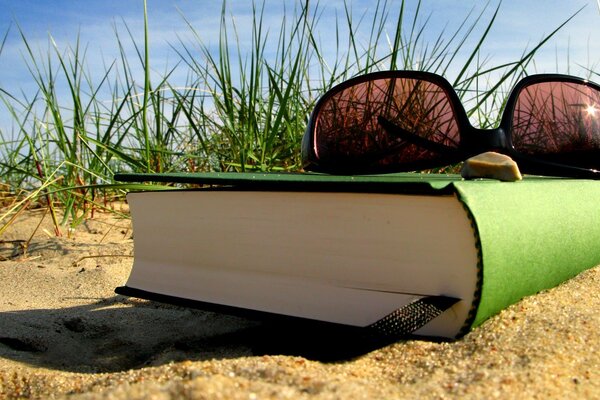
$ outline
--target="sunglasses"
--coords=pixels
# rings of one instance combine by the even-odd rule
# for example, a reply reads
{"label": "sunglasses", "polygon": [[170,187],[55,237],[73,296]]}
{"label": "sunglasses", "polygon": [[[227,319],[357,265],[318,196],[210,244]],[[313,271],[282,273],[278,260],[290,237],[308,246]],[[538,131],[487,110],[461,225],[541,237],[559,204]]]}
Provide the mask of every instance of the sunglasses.
{"label": "sunglasses", "polygon": [[302,143],[302,157],[305,170],[341,174],[360,174],[417,171],[443,167],[461,162],[470,157],[488,151],[500,152],[514,159],[523,173],[541,175],[600,179],[600,85],[580,78],[565,75],[543,74],[529,76],[519,81],[507,99],[499,127],[495,129],[477,129],[471,124],[456,92],[447,80],[435,74],[415,71],[384,71],[367,74],[348,80],[332,88],[318,101],[311,116]]}

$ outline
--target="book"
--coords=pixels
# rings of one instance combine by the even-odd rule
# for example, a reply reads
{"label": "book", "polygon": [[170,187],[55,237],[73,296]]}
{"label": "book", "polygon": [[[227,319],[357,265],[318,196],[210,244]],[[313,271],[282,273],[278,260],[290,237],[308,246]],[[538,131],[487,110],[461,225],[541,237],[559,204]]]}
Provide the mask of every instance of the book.
{"label": "book", "polygon": [[131,208],[134,237],[134,263],[128,281],[115,292],[125,295],[228,312],[286,316],[373,330],[383,334],[410,334],[457,339],[499,311],[523,297],[557,285],[584,270],[600,264],[600,185],[599,181],[529,176],[519,182],[502,182],[490,179],[463,180],[459,176],[411,173],[364,176],[342,176],[306,173],[178,173],[170,174],[121,174],[114,178],[127,182],[164,182],[196,185],[191,189],[132,191],[126,196]]}

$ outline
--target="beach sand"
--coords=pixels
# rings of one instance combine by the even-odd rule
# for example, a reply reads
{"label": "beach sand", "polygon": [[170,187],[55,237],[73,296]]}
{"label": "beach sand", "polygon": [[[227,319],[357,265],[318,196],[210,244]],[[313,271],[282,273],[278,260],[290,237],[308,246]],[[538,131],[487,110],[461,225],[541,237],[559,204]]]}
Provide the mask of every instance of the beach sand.
{"label": "beach sand", "polygon": [[[128,220],[100,213],[68,235],[65,229],[61,238],[53,237],[49,216],[40,210],[32,210],[21,216],[0,238],[0,399],[30,398],[109,399],[237,399],[302,398],[338,399],[411,398],[435,399],[454,398],[513,398],[600,399],[600,268],[593,268],[555,288],[527,298],[505,310],[459,340],[452,342],[405,340],[352,357],[329,354],[319,341],[320,333],[219,314],[177,307],[115,295],[114,288],[125,284],[133,261],[132,231]],[[353,345],[339,337],[338,343],[349,348]]]}

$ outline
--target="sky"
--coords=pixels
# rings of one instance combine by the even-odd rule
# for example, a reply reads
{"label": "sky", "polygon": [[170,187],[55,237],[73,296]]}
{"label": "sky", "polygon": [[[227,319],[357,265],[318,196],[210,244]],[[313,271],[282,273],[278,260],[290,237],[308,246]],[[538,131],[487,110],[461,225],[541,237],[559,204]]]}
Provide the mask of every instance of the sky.
{"label": "sky", "polygon": [[[505,0],[501,2],[476,0],[422,0],[419,23],[426,26],[423,32],[424,38],[432,42],[440,35],[445,38],[460,26],[470,11],[474,17],[483,12],[482,21],[478,28],[483,30],[499,4],[499,12],[481,52],[489,66],[516,60],[578,10],[583,9],[542,48],[528,72],[570,73],[600,81],[600,59],[600,0]],[[120,56],[115,31],[119,34],[126,47],[129,60],[136,60],[135,49],[129,43],[127,28],[142,47],[143,41],[143,0],[0,0],[0,38],[6,37],[0,56],[0,89],[13,95],[31,97],[37,88],[26,63],[27,55],[21,31],[32,50],[43,61],[51,52],[50,36],[60,51],[74,46],[78,38],[86,53],[87,68],[92,76],[101,77],[107,66]],[[222,2],[218,0],[148,0],[148,9],[151,63],[156,76],[174,66],[178,59],[176,50],[180,41],[188,42],[192,39],[188,21],[205,44],[212,45],[217,43]],[[324,52],[333,58],[335,17],[344,20],[344,0],[326,0],[319,2],[320,18],[316,33]],[[242,51],[248,47],[251,28],[252,2],[248,0],[228,0],[227,7],[229,18],[234,18]],[[300,0],[265,0],[264,25],[271,30],[271,35],[276,38],[285,6],[289,14]],[[374,11],[375,0],[346,0],[352,7],[354,20],[358,21],[364,12],[368,15]],[[5,108],[0,104],[0,129],[9,130],[10,119]],[[399,9],[400,0],[389,0],[392,24]],[[369,31],[367,22],[357,38],[364,43],[368,43]],[[412,16],[419,1],[406,0],[407,15]],[[179,67],[171,79],[185,81],[186,70]],[[391,23],[386,32],[393,34]],[[318,2],[310,0],[312,8]],[[458,57],[469,56],[466,52]]]}

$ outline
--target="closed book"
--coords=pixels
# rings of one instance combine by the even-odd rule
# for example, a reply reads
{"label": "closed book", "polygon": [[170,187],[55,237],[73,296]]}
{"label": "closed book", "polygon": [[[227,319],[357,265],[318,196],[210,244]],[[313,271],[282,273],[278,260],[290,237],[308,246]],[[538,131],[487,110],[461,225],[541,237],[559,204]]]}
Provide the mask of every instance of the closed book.
{"label": "closed book", "polygon": [[131,209],[134,237],[134,264],[126,284],[115,291],[125,295],[227,311],[282,315],[375,330],[385,334],[403,333],[450,338],[458,338],[499,311],[523,297],[554,286],[600,263],[600,181],[535,177],[516,182],[485,180],[464,181],[459,176],[428,174],[398,174],[363,176],[343,176],[298,173],[280,174],[248,173],[200,173],[196,174],[128,174],[116,176],[117,180],[192,184],[194,188],[129,192],[127,198]]}

